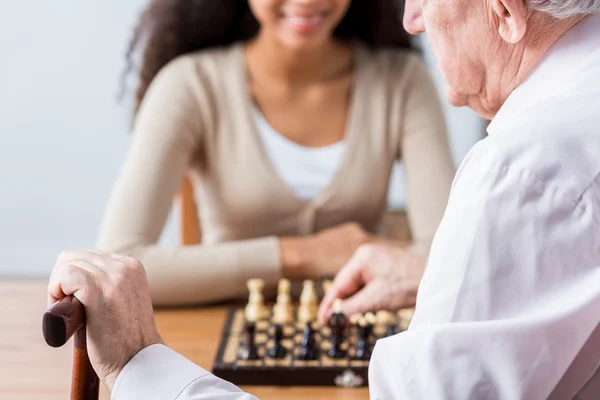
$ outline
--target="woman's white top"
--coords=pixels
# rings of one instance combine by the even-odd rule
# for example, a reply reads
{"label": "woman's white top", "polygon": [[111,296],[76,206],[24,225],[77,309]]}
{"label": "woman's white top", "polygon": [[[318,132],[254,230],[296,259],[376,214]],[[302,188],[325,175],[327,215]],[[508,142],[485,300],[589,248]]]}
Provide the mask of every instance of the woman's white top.
{"label": "woman's white top", "polygon": [[340,141],[328,146],[313,148],[300,145],[288,139],[275,130],[264,117],[260,111],[255,108],[254,112],[259,133],[267,156],[271,164],[281,178],[296,196],[306,201],[312,200],[331,182],[341,163],[346,146],[345,141]]}

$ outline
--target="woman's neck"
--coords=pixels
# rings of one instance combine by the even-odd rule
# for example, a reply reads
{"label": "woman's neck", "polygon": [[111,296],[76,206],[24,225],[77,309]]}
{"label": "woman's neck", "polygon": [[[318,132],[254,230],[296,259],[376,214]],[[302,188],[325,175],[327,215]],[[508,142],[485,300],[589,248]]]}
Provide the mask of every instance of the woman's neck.
{"label": "woman's neck", "polygon": [[249,67],[252,71],[264,74],[272,78],[295,84],[302,84],[326,81],[337,78],[351,70],[352,58],[351,45],[331,39],[321,47],[310,49],[291,49],[283,45],[273,38],[261,33],[257,37],[248,43],[246,47],[246,59]]}

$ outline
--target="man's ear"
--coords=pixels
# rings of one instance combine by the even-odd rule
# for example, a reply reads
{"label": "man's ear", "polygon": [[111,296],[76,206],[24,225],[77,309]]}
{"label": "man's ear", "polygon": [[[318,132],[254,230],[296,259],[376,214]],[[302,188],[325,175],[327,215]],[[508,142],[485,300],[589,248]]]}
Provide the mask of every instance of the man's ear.
{"label": "man's ear", "polygon": [[493,12],[498,20],[499,28],[499,33],[506,42],[516,44],[524,37],[526,29],[527,9],[524,0],[490,0]]}

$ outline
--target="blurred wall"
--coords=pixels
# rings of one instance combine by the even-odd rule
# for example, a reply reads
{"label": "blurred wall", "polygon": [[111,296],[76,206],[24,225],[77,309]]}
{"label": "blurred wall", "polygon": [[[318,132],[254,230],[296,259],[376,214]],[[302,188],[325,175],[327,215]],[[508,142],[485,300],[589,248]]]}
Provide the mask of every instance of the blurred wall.
{"label": "blurred wall", "polygon": [[[137,14],[145,2],[141,0],[90,2],[75,1],[19,0],[0,4],[0,201],[0,278],[15,277],[47,277],[60,250],[67,248],[88,248],[94,245],[99,225],[110,190],[117,175],[127,147],[130,106],[129,100],[117,101],[126,45]],[[455,159],[458,163],[473,144],[483,133],[482,122],[468,110],[448,109],[447,119],[450,125],[452,146]],[[395,208],[403,205],[401,173],[396,173],[390,201]],[[166,247],[177,244],[176,226],[171,220],[161,240]]]}

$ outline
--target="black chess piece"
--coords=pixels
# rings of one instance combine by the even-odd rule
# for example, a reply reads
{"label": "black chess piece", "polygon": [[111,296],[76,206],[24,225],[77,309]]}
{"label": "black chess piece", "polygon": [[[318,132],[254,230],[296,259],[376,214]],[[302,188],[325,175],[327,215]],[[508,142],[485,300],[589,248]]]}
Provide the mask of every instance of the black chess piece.
{"label": "black chess piece", "polygon": [[361,360],[369,360],[371,356],[371,351],[369,338],[372,327],[370,324],[364,323],[358,325],[358,331],[359,335],[356,347],[355,358]]}
{"label": "black chess piece", "polygon": [[316,360],[318,357],[318,349],[316,345],[315,335],[315,331],[310,322],[307,322],[306,326],[304,330],[303,335],[301,342],[302,347],[299,352],[298,358],[301,360]]}
{"label": "black chess piece", "polygon": [[328,325],[331,330],[331,334],[330,339],[332,343],[332,347],[327,353],[329,357],[338,359],[346,357],[347,353],[346,351],[342,349],[342,344],[344,339],[344,335],[347,323],[346,316],[341,312],[333,312],[330,317],[328,321]]}
{"label": "black chess piece", "polygon": [[244,329],[244,334],[241,349],[240,359],[245,360],[257,360],[259,357],[257,348],[255,342],[255,336],[256,326],[254,322],[246,322]]}
{"label": "black chess piece", "polygon": [[387,327],[386,333],[386,337],[392,336],[396,334],[396,326],[393,324],[389,324]]}
{"label": "black chess piece", "polygon": [[273,334],[274,345],[268,351],[268,356],[277,359],[281,359],[285,357],[287,353],[287,349],[282,345],[282,340],[284,335],[283,332],[283,326],[280,324],[274,324],[274,336]]}

